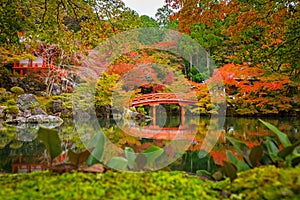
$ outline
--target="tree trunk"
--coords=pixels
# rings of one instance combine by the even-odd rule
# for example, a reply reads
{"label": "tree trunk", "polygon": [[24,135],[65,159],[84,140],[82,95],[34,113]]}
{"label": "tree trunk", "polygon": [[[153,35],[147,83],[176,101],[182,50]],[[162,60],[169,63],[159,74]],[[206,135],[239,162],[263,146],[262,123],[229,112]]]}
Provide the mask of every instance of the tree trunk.
{"label": "tree trunk", "polygon": [[206,64],[208,72],[210,72],[210,51],[208,48],[208,51],[206,53]]}

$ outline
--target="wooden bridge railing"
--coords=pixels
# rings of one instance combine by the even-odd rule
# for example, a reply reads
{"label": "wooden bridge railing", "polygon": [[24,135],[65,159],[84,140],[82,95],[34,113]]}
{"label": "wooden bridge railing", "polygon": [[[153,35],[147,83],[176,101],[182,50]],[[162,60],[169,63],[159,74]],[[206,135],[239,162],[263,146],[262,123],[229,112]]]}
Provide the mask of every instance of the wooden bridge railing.
{"label": "wooden bridge railing", "polygon": [[132,106],[143,105],[149,105],[157,103],[169,103],[188,104],[192,104],[192,105],[197,103],[197,99],[195,98],[188,98],[186,93],[154,93],[152,94],[145,94],[135,98],[135,99],[132,100],[131,104]]}

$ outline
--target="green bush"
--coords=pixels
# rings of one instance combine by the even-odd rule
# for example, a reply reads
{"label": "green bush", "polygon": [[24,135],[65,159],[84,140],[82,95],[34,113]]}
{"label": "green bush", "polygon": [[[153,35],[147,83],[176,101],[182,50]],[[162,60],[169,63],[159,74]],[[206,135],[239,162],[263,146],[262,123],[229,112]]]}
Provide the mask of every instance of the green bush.
{"label": "green bush", "polygon": [[2,199],[77,199],[174,199],[220,199],[221,195],[219,191],[215,191],[211,188],[213,183],[202,181],[195,177],[193,177],[181,172],[166,172],[140,173],[110,172],[103,174],[77,173],[71,173],[59,175],[52,174],[48,172],[27,174],[12,175],[6,176],[0,176],[0,194]]}
{"label": "green bush", "polygon": [[220,182],[216,184],[221,190],[225,190],[230,191],[231,195],[231,199],[295,199],[300,199],[300,168],[286,168],[288,169],[277,168],[274,166],[265,166],[243,172],[238,174],[238,178],[234,180],[231,185],[229,178],[225,181]]}
{"label": "green bush", "polygon": [[6,103],[8,106],[15,106],[16,105],[16,101],[13,99],[8,100]]}
{"label": "green bush", "polygon": [[5,103],[8,99],[12,98],[12,96],[11,92],[8,91],[7,92],[5,88],[0,88],[0,104],[3,103],[1,104]]}
{"label": "green bush", "polygon": [[103,174],[81,173],[76,172],[59,175],[48,172],[37,172],[26,174],[22,174],[0,175],[0,195],[2,200],[9,199],[174,199],[273,199],[300,199],[300,167],[284,169],[269,166],[252,169],[238,174],[238,178],[234,180],[231,185],[229,178],[223,181],[217,182],[204,181],[195,176],[191,176],[183,172],[174,171],[170,172],[160,171],[156,172],[140,173],[113,172],[109,171]]}
{"label": "green bush", "polygon": [[0,86],[1,88],[5,88],[7,89],[11,87],[12,86],[12,82],[11,78],[12,74],[10,70],[4,67],[0,67]]}
{"label": "green bush", "polygon": [[8,106],[6,109],[6,113],[9,114],[18,114],[19,112],[19,108],[16,106]]}
{"label": "green bush", "polygon": [[20,87],[14,86],[16,87],[13,87],[9,90],[12,90],[10,91],[17,95],[25,94],[24,93],[24,89]]}

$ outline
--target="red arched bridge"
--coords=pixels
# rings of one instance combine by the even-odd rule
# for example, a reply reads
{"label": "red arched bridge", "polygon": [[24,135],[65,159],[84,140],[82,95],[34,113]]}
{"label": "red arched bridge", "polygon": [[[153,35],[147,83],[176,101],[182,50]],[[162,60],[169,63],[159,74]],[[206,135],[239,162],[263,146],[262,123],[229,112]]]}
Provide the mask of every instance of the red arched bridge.
{"label": "red arched bridge", "polygon": [[[135,98],[131,101],[130,105],[134,107],[143,106],[149,106],[152,108],[150,114],[151,112],[152,121],[150,126],[141,128],[142,127],[128,127],[129,131],[138,137],[144,138],[159,139],[185,139],[193,137],[195,134],[195,127],[190,126],[185,123],[185,107],[191,105],[197,105],[197,99],[195,98],[189,97],[189,95],[182,93],[155,93],[151,94],[145,94]],[[180,126],[173,128],[162,128],[157,125],[157,106],[161,104],[176,104],[180,106]]]}
{"label": "red arched bridge", "polygon": [[185,93],[154,93],[152,94],[145,94],[135,98],[135,99],[132,100],[131,105],[131,106],[136,107],[143,105],[148,105],[153,106],[151,105],[166,104],[177,104],[181,106],[188,105],[196,105],[197,101],[197,99],[196,98],[188,97],[189,96]]}

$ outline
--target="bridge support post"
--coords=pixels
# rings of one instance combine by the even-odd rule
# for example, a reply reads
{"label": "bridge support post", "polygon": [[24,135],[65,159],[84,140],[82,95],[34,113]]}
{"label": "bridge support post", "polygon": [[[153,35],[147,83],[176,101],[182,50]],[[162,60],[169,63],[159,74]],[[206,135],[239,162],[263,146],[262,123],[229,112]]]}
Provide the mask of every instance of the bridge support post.
{"label": "bridge support post", "polygon": [[155,104],[156,105],[152,105],[152,124],[155,128],[156,124],[156,109],[157,105]]}
{"label": "bridge support post", "polygon": [[180,119],[182,127],[183,126],[185,122],[185,109],[183,105],[180,105],[180,108],[181,118]]}

